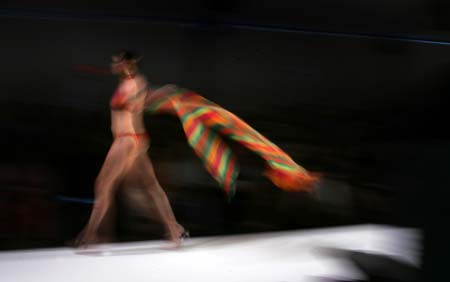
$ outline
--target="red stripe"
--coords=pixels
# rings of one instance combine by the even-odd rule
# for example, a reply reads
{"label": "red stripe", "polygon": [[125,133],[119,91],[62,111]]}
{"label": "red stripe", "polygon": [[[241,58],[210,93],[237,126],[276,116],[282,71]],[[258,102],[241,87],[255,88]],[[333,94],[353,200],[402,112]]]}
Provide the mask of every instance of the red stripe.
{"label": "red stripe", "polygon": [[198,149],[198,150],[202,149],[203,151],[203,147],[207,139],[209,133],[207,128],[206,127],[203,131],[199,141],[198,142],[196,146]]}
{"label": "red stripe", "polygon": [[218,114],[214,112],[208,111],[210,112],[205,113],[200,116],[200,118],[202,121],[206,121],[214,117],[218,116]]}
{"label": "red stripe", "polygon": [[230,188],[232,172],[234,171],[235,165],[235,161],[236,161],[234,157],[232,156],[229,162],[229,167],[228,165],[227,171],[225,175],[225,183],[224,188],[225,186],[225,191],[228,193],[231,187]]}
{"label": "red stripe", "polygon": [[180,101],[185,100],[182,102],[184,102],[189,99],[194,98],[197,96],[200,96],[198,95],[194,92],[184,92],[181,97],[180,100]]}
{"label": "red stripe", "polygon": [[227,127],[223,128],[219,131],[219,132],[223,134],[229,135],[229,134],[233,133],[234,130],[229,128],[225,128]]}

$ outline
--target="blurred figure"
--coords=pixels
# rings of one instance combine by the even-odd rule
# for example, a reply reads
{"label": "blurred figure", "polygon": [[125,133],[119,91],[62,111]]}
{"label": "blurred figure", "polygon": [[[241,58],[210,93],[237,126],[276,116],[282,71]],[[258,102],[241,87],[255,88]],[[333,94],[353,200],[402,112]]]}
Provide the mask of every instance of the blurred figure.
{"label": "blurred figure", "polygon": [[107,240],[98,234],[99,227],[111,206],[118,185],[127,177],[138,178],[145,188],[146,192],[153,202],[155,207],[159,214],[167,232],[169,240],[178,246],[185,233],[184,228],[178,224],[171,208],[167,197],[157,179],[151,162],[147,154],[149,146],[149,138],[144,126],[143,115],[144,106],[148,93],[146,79],[139,73],[137,64],[140,59],[133,52],[123,51],[112,57],[111,72],[119,76],[119,85],[110,102],[111,114],[111,128],[114,139],[95,183],[95,202],[87,225],[76,240],[76,245],[83,245],[103,242]]}

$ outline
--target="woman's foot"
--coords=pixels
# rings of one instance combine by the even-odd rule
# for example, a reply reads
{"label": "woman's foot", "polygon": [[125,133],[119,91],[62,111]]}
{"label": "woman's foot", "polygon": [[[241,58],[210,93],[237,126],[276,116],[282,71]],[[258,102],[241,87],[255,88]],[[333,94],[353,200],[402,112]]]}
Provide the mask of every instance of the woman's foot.
{"label": "woman's foot", "polygon": [[92,231],[88,231],[88,228],[83,229],[80,233],[70,244],[75,247],[81,248],[85,248],[89,246],[89,245],[106,243],[111,242],[113,241],[111,236],[99,235],[98,232]]}
{"label": "woman's foot", "polygon": [[171,228],[169,235],[169,239],[175,248],[180,246],[183,241],[187,238],[189,237],[189,232],[184,229],[184,227],[177,223],[176,224],[175,226]]}
{"label": "woman's foot", "polygon": [[87,233],[82,231],[75,239],[70,242],[70,243],[73,247],[80,248],[87,248],[89,244],[90,245],[98,243],[98,236],[97,236],[93,234],[87,234]]}

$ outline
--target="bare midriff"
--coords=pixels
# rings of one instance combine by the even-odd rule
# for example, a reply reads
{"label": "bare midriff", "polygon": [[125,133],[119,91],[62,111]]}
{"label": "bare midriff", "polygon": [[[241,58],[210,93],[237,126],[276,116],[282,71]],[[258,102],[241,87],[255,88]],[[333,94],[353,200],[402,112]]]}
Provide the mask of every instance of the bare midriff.
{"label": "bare midriff", "polygon": [[[135,134],[139,135],[145,133],[146,131],[143,119],[143,114],[142,110],[144,106],[145,99],[145,95],[142,95],[131,103],[124,101],[120,101],[122,97],[127,97],[132,96],[140,91],[139,90],[145,88],[145,81],[141,78],[134,78],[132,79],[128,79],[123,81],[114,94],[111,100],[111,129],[114,136],[123,136]],[[122,91],[127,91],[130,93],[125,93]],[[136,108],[132,109],[131,110],[131,106]]]}

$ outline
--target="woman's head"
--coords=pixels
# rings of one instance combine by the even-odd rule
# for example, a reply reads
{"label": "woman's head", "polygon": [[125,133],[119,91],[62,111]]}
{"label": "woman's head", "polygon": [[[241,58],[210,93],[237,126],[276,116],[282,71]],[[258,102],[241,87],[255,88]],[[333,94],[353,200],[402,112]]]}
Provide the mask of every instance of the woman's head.
{"label": "woman's head", "polygon": [[111,70],[113,74],[124,75],[130,75],[134,74],[138,71],[138,67],[137,65],[141,58],[138,54],[132,51],[126,50],[122,50],[117,54],[112,56],[111,69]]}

